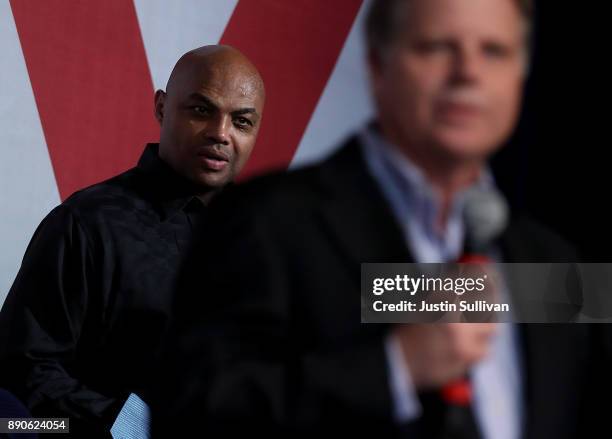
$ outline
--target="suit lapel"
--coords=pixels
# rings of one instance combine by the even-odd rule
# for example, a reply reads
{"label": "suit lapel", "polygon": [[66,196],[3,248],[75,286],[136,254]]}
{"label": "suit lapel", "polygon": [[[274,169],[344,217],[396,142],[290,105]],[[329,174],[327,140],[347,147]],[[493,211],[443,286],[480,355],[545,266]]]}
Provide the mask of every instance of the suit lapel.
{"label": "suit lapel", "polygon": [[354,269],[359,269],[361,263],[372,262],[410,262],[414,261],[406,246],[403,234],[377,185],[366,168],[358,141],[354,137],[337,153],[321,167],[320,182],[324,200],[319,206],[323,229],[328,233],[329,239],[335,243]]}

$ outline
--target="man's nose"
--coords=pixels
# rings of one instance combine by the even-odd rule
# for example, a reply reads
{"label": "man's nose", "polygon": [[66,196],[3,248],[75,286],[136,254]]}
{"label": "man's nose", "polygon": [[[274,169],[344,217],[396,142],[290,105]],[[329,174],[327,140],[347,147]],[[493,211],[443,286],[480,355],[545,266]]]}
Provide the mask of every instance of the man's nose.
{"label": "man's nose", "polygon": [[208,139],[216,144],[221,144],[225,145],[229,144],[229,127],[231,123],[230,118],[226,115],[222,115],[220,114],[213,118],[209,119],[206,129],[205,133]]}
{"label": "man's nose", "polygon": [[453,62],[453,74],[452,76],[453,82],[464,84],[471,84],[479,81],[482,69],[482,58],[477,48],[467,47],[461,47],[456,50]]}

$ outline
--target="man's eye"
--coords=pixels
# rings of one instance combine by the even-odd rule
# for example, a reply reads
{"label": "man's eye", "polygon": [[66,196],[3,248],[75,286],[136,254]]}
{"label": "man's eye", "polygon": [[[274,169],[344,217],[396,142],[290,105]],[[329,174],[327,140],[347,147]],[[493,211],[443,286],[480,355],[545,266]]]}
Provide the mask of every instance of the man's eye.
{"label": "man's eye", "polygon": [[505,47],[501,45],[495,44],[489,44],[484,46],[483,50],[486,56],[492,58],[503,58],[509,55],[509,50]]}
{"label": "man's eye", "polygon": [[430,41],[425,41],[421,42],[416,45],[416,49],[419,53],[424,54],[431,54],[440,53],[448,50],[452,48],[448,42],[444,41],[439,41],[434,40]]}
{"label": "man's eye", "polygon": [[207,107],[201,106],[193,106],[192,108],[194,112],[199,113],[197,114],[204,115],[210,113],[210,111]]}
{"label": "man's eye", "polygon": [[252,122],[248,119],[243,117],[239,117],[234,119],[234,123],[239,127],[242,128],[246,128],[252,126]]}

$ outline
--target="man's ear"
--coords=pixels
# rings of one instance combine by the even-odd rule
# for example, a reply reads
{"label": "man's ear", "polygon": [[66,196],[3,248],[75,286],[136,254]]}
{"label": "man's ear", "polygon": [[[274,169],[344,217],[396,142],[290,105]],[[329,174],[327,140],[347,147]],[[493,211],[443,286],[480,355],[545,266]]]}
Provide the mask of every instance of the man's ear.
{"label": "man's ear", "polygon": [[156,91],[154,101],[154,113],[155,117],[161,125],[163,119],[165,106],[166,94],[162,89]]}

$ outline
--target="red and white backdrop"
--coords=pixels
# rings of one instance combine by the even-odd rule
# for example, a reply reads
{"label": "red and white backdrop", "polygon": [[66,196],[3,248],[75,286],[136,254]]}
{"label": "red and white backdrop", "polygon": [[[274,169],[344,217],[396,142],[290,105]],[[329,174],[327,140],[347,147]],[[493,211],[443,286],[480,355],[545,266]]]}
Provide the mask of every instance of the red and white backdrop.
{"label": "red and white backdrop", "polygon": [[0,73],[0,305],[12,283],[31,235],[45,214],[76,190],[116,174],[134,165],[146,142],[158,140],[158,127],[153,117],[153,94],[155,89],[164,88],[172,67],[181,54],[194,47],[221,42],[239,47],[258,66],[265,80],[268,93],[264,119],[257,146],[245,172],[245,177],[273,167],[294,167],[325,156],[340,140],[366,120],[371,114],[371,104],[366,84],[361,27],[367,0],[105,0],[0,0],[0,52],[3,58]]}

